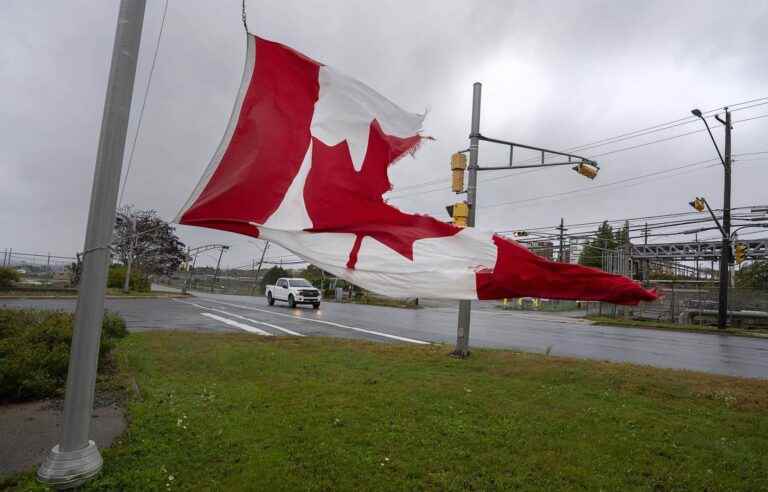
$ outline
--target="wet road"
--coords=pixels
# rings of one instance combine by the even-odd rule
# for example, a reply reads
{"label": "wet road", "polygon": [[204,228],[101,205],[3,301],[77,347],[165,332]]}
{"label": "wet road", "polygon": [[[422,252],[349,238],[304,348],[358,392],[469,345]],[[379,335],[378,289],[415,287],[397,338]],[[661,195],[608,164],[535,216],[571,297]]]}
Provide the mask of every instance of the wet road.
{"label": "wet road", "polygon": [[[107,308],[123,315],[132,331],[160,329],[203,331],[246,331],[259,335],[328,336],[402,343],[455,343],[456,309],[452,307],[433,307],[414,310],[349,304],[324,303],[318,312],[306,307],[290,309],[284,305],[268,306],[263,298],[205,294],[200,293],[195,297],[183,299],[107,299]],[[471,345],[476,347],[509,348],[532,352],[544,352],[550,349],[551,354],[691,370],[748,377],[768,378],[768,340],[724,335],[664,331],[592,325],[585,321],[563,317],[486,309],[472,309]],[[74,300],[29,300],[0,300],[0,305],[54,308],[73,310]]]}

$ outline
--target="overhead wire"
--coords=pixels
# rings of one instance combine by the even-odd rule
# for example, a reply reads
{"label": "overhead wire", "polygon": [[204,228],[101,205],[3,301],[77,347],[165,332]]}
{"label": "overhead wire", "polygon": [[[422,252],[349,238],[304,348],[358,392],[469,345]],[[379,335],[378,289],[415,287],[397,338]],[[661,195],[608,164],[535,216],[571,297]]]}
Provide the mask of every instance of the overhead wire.
{"label": "overhead wire", "polygon": [[[563,151],[580,151],[612,144],[689,124],[698,121],[698,117],[690,116],[683,118],[659,124],[581,145],[567,148]],[[649,145],[679,138],[692,134],[706,131],[706,128],[688,132],[646,143],[591,156],[596,157],[608,155]],[[768,104],[768,96],[737,103],[727,106],[731,112],[739,111]],[[408,185],[397,189],[397,192],[445,182],[448,178],[439,180],[432,180],[420,183]],[[403,198],[417,194],[430,193],[441,190],[437,189],[418,193],[397,194],[388,198],[392,199]],[[518,174],[512,174],[493,177],[479,180],[481,182],[495,181],[512,177]],[[721,111],[723,107],[705,111],[701,114],[711,117],[716,113]],[[736,121],[732,123],[748,121],[768,117],[768,114]],[[530,162],[538,158],[537,157],[525,159],[515,162],[518,164]],[[525,173],[545,171],[547,168],[529,170]],[[758,103],[749,105],[751,103]]]}
{"label": "overhead wire", "polygon": [[133,137],[129,153],[126,171],[120,189],[118,203],[121,207],[123,204],[123,199],[125,190],[132,167],[137,142],[142,126],[143,118],[157,60],[161,41],[166,21],[168,6],[170,0],[166,0],[163,8],[161,22],[148,77],[147,84],[143,97],[138,117],[136,130]]}

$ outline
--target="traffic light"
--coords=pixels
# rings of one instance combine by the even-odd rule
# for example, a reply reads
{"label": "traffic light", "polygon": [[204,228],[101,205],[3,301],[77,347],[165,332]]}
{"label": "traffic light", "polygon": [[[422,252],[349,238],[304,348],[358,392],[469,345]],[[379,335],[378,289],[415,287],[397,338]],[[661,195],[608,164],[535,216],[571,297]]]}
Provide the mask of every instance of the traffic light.
{"label": "traffic light", "polygon": [[448,213],[453,219],[453,224],[460,227],[467,227],[467,220],[469,213],[469,208],[467,202],[459,202],[452,205],[447,206],[446,209]]}
{"label": "traffic light", "polygon": [[598,167],[592,164],[583,161],[572,168],[576,172],[590,179],[594,179],[597,176],[599,169]]}
{"label": "traffic light", "polygon": [[699,212],[703,212],[705,209],[705,204],[703,199],[697,197],[692,201],[688,203],[693,207],[693,208]]}
{"label": "traffic light", "polygon": [[467,167],[467,163],[466,156],[462,153],[454,153],[451,158],[452,182],[452,191],[459,193],[464,192],[464,172]]}
{"label": "traffic light", "polygon": [[736,243],[735,248],[734,255],[736,264],[740,264],[745,261],[748,249],[747,245],[743,243]]}

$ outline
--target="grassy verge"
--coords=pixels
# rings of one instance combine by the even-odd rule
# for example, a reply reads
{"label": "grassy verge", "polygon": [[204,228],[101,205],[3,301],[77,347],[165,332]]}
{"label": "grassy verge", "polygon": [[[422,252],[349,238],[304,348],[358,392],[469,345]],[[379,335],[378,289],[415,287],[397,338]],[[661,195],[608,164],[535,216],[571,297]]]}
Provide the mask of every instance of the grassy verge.
{"label": "grassy verge", "polygon": [[[0,299],[5,298],[77,298],[78,294],[77,289],[26,289],[22,290],[16,290],[0,291]],[[106,295],[111,298],[118,298],[122,297],[129,298],[170,298],[183,296],[182,294],[171,292],[151,292],[131,291],[124,293],[121,289],[115,288],[108,288]]]}
{"label": "grassy verge", "polygon": [[350,300],[346,299],[342,302],[357,304],[389,307],[393,307],[411,309],[418,309],[419,307],[415,300],[409,299],[401,299],[372,296],[361,296]]}
{"label": "grassy verge", "polygon": [[[91,490],[532,490],[759,490],[768,482],[768,381],[747,380],[610,363],[583,361],[504,351],[476,350],[468,361],[449,359],[446,346],[417,347],[322,339],[263,338],[237,334],[154,333],[131,334],[118,348],[122,370],[133,374],[142,394],[129,403],[130,428],[112,449],[104,450],[105,466],[100,476],[85,488]],[[17,490],[40,490],[31,473],[17,478]]]}
{"label": "grassy verge", "polygon": [[518,305],[513,301],[505,305],[503,304],[498,304],[494,306],[496,309],[516,311],[527,312],[544,312],[553,313],[582,310],[581,306],[575,302],[571,301],[548,302],[540,304],[538,307],[524,307]]}
{"label": "grassy verge", "polygon": [[[0,309],[0,402],[29,400],[59,397],[63,395],[69,359],[73,330],[74,315],[61,311],[30,309]],[[102,335],[100,339],[99,366],[102,376],[114,373],[111,354],[118,340],[127,336],[127,329],[124,320],[116,314],[106,312],[102,324]]]}
{"label": "grassy verge", "polygon": [[728,328],[725,332],[714,326],[706,325],[684,324],[678,324],[647,320],[637,320],[614,318],[602,316],[590,316],[584,317],[597,325],[612,326],[622,326],[638,328],[647,328],[674,331],[697,332],[720,334],[726,333],[730,335],[743,336],[759,338],[768,338],[768,330],[764,329],[749,329],[751,330],[732,328]]}

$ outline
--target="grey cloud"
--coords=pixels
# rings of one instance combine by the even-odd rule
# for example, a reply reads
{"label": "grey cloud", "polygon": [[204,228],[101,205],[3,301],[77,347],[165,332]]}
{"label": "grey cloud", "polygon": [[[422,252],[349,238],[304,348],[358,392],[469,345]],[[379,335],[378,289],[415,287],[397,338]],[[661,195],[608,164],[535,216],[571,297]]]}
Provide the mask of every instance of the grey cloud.
{"label": "grey cloud", "polygon": [[[489,135],[551,147],[569,147],[685,116],[692,107],[706,108],[768,95],[768,68],[764,53],[768,35],[768,6],[763,2],[508,2],[361,2],[249,1],[249,28],[260,35],[284,43],[365,82],[412,112],[430,108],[424,131],[438,139],[423,146],[414,159],[404,159],[389,174],[396,188],[442,178],[445,190],[392,200],[400,208],[444,216],[443,206],[456,198],[448,189],[450,153],[467,145],[472,82],[484,82],[482,130]],[[3,232],[0,248],[70,254],[81,248],[113,34],[117,2],[33,2],[15,0],[4,3],[0,26],[0,228]],[[126,191],[126,201],[172,218],[193,187],[221,138],[241,76],[244,48],[239,2],[172,1]],[[496,229],[569,222],[683,211],[690,195],[707,194],[719,205],[721,173],[715,168],[632,186],[599,189],[554,200],[480,209],[479,226]],[[563,168],[484,182],[480,186],[480,206],[580,189],[715,156],[705,134],[696,135],[602,158],[602,176],[590,183]],[[148,4],[129,138],[136,130],[136,109],[143,97],[163,5],[157,0]],[[234,245],[224,263],[245,264],[258,250],[258,241],[218,232],[180,226],[181,238],[192,245],[211,240]],[[748,162],[735,171],[736,204],[765,202],[766,162]],[[764,143],[768,119],[737,125],[734,152],[768,150]],[[489,162],[505,158],[501,150],[483,146],[481,157]],[[743,113],[762,114],[768,109],[756,108]]]}

